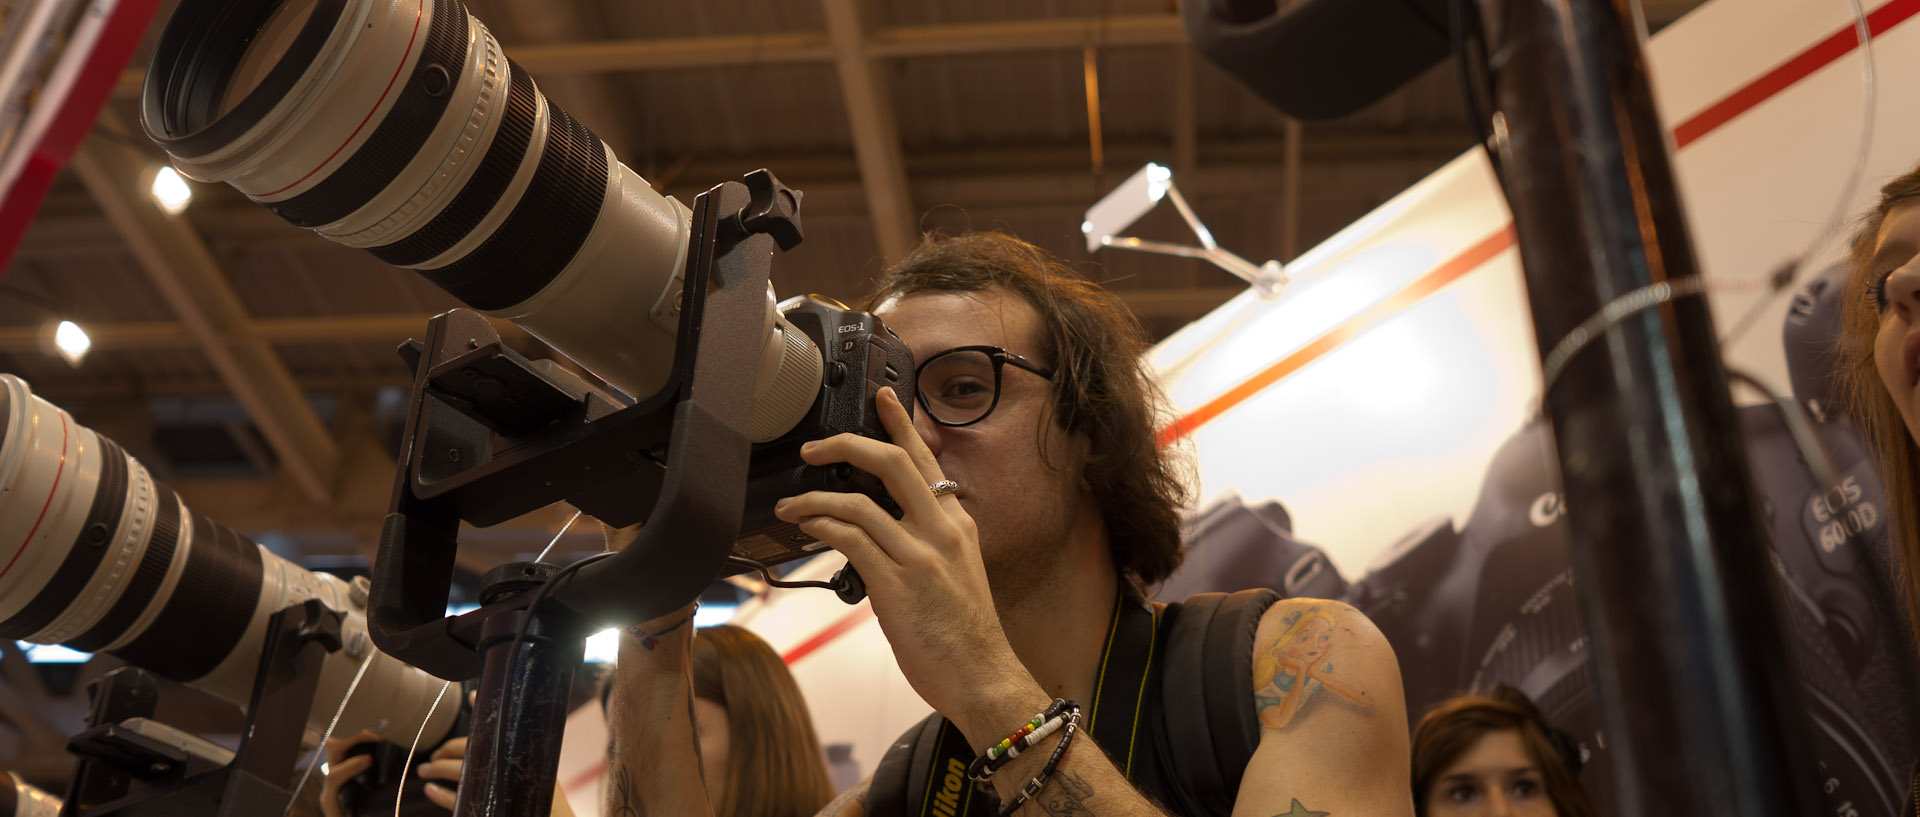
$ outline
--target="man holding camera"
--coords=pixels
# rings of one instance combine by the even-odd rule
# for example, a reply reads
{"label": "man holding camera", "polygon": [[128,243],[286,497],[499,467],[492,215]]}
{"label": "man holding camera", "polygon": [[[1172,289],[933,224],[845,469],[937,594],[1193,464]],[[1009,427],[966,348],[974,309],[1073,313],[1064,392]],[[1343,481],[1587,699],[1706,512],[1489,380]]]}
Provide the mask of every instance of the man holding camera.
{"label": "man holding camera", "polygon": [[[847,434],[809,444],[802,456],[811,464],[849,463],[878,477],[904,512],[897,520],[864,495],[815,492],[781,501],[776,514],[843,553],[863,577],[874,611],[904,675],[938,716],[909,732],[872,777],[825,808],[828,815],[1146,815],[1177,814],[1190,758],[1172,758],[1157,735],[1195,727],[1184,716],[1143,718],[1168,652],[1158,635],[1163,609],[1144,600],[1143,589],[1168,575],[1180,561],[1179,518],[1186,492],[1169,454],[1155,444],[1155,389],[1142,363],[1143,333],[1120,301],[1032,245],[995,233],[926,240],[883,280],[869,307],[915,351],[920,408],[912,417],[889,390],[880,390],[877,407],[894,444]],[[1411,814],[1406,718],[1394,653],[1365,616],[1336,602],[1292,598],[1265,607],[1251,636],[1253,709],[1260,722],[1257,746],[1230,795],[1233,815]],[[712,813],[693,747],[686,655],[691,633],[683,609],[641,626],[623,639],[610,716],[608,815]],[[1203,660],[1234,660],[1211,644]]]}

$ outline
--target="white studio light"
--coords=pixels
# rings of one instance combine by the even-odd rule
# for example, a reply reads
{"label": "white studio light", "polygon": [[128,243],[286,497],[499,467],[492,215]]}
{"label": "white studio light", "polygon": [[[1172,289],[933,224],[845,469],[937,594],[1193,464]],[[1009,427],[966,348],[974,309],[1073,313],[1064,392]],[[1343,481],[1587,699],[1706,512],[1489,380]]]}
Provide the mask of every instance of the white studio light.
{"label": "white studio light", "polygon": [[[1081,226],[1090,254],[1107,246],[1205,260],[1247,281],[1266,299],[1277,297],[1288,281],[1279,261],[1270,261],[1257,265],[1218,245],[1173,183],[1171,169],[1156,163],[1147,163],[1087,210]],[[1123,232],[1154,208],[1163,199],[1170,200],[1200,243],[1198,247],[1126,236]]]}
{"label": "white studio light", "polygon": [[1171,170],[1156,163],[1148,163],[1087,210],[1081,228],[1087,239],[1088,252],[1094,252],[1106,245],[1108,239],[1123,235],[1125,230],[1155,207],[1164,196],[1171,181]]}
{"label": "white studio light", "polygon": [[150,188],[151,193],[157,204],[169,215],[176,215],[185,210],[192,198],[192,189],[172,166],[162,166],[155,172]]}
{"label": "white studio light", "polygon": [[70,320],[61,320],[54,331],[54,346],[59,355],[71,365],[77,367],[79,366],[91,347],[91,340],[87,333],[77,324]]}

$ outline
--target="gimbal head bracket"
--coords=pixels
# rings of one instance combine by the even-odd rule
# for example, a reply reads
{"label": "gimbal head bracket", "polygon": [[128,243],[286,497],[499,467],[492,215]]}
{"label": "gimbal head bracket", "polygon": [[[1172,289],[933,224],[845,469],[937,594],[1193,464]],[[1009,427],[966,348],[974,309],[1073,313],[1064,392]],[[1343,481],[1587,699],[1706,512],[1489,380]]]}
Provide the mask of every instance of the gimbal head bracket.
{"label": "gimbal head bracket", "polygon": [[[696,597],[720,572],[740,529],[750,455],[747,431],[754,401],[753,378],[762,338],[740,328],[761,326],[774,243],[790,247],[800,239],[797,195],[761,169],[742,182],[724,182],[695,198],[672,371],[661,391],[629,406],[540,368],[507,348],[483,317],[457,309],[431,319],[425,342],[402,350],[414,365],[415,379],[391,506],[373,568],[368,622],[375,644],[393,656],[449,681],[479,676],[481,630],[486,619],[526,607],[528,593],[515,594],[459,616],[444,617],[455,566],[460,522],[486,526],[564,500],[614,526],[646,521],[638,538],[623,551],[577,571],[549,604],[569,612],[584,627],[636,622],[659,615]],[[634,304],[634,320],[643,320],[647,305]]]}

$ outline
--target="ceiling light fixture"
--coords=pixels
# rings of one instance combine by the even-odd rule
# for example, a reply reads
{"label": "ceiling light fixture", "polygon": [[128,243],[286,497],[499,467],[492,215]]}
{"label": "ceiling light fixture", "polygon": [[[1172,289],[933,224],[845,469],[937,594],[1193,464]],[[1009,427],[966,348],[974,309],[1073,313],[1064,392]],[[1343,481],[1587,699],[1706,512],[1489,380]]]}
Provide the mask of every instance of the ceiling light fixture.
{"label": "ceiling light fixture", "polygon": [[53,330],[53,344],[57,353],[71,365],[77,368],[90,350],[92,343],[88,334],[76,323],[70,320],[61,320]]}
{"label": "ceiling light fixture", "polygon": [[[1277,297],[1288,281],[1280,262],[1273,260],[1257,265],[1217,245],[1209,230],[1202,224],[1173,183],[1171,169],[1156,163],[1148,163],[1087,210],[1081,228],[1087,240],[1088,251],[1093,252],[1107,246],[1206,260],[1249,282],[1264,300]],[[1122,232],[1155,207],[1163,198],[1170,200],[1201,243],[1200,247],[1122,236]]]}
{"label": "ceiling light fixture", "polygon": [[177,215],[186,209],[192,198],[192,189],[172,166],[161,166],[154,174],[150,187],[151,194],[161,209],[169,215]]}

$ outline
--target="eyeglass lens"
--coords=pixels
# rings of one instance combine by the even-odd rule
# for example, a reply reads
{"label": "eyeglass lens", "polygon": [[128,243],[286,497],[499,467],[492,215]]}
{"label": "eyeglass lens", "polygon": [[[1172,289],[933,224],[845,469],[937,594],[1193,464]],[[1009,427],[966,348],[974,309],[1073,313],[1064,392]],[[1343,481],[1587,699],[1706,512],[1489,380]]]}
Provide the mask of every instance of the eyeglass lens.
{"label": "eyeglass lens", "polygon": [[998,383],[998,374],[993,358],[982,350],[957,350],[930,359],[920,371],[916,385],[927,409],[934,419],[950,424],[963,424],[978,420],[990,411],[994,404]]}

